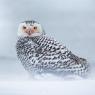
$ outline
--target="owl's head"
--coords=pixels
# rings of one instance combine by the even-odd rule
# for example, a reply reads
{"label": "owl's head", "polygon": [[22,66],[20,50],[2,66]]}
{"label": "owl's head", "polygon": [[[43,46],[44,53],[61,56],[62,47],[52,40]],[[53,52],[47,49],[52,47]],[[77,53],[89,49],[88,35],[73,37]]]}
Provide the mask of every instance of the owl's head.
{"label": "owl's head", "polygon": [[41,25],[42,24],[40,24],[37,22],[33,20],[29,21],[25,21],[20,23],[19,25],[18,32],[18,36],[21,37],[33,37],[38,36],[46,34],[45,33]]}

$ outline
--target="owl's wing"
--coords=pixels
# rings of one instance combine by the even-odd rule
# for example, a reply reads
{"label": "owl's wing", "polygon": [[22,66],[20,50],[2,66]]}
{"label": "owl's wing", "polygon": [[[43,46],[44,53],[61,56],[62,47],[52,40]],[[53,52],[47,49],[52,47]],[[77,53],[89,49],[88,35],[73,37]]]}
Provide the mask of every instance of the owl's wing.
{"label": "owl's wing", "polygon": [[[37,49],[36,47],[36,55],[35,55],[37,62],[36,67],[40,69],[40,71],[43,71],[46,72],[44,71],[48,72],[46,71],[53,72],[57,72],[55,71],[60,72],[73,72],[78,74],[79,73],[84,73],[87,69],[88,68],[86,64],[85,66],[86,61],[80,58],[75,55],[64,46],[55,40],[50,38],[45,38],[47,37],[43,38],[43,41],[39,41],[42,43],[40,44],[39,45]],[[79,64],[80,63],[82,64]]]}
{"label": "owl's wing", "polygon": [[41,66],[46,69],[56,69],[60,67],[61,68],[67,68],[70,64],[71,66],[71,62],[73,64],[75,60],[74,61],[74,56],[72,59],[70,55],[71,55],[71,51],[70,51],[64,46],[58,42],[53,39],[48,38],[47,37],[41,46],[40,44],[40,47],[36,50],[37,54],[36,59],[37,57],[38,62],[40,65]]}

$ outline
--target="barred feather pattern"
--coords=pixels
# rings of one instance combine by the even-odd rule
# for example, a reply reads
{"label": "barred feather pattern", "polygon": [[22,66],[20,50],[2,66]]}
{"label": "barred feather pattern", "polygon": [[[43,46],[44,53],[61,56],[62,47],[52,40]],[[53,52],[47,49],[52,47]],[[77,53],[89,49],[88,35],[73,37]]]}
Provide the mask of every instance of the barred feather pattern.
{"label": "barred feather pattern", "polygon": [[21,62],[26,70],[30,72],[31,74],[34,73],[51,73],[57,75],[55,74],[59,75],[63,75],[64,77],[64,75],[73,74],[81,76],[83,76],[87,75],[88,69],[89,71],[89,66],[87,61],[85,60],[87,59],[79,58],[79,57],[75,55],[70,51],[63,45],[58,42],[52,38],[50,38],[45,35],[40,35],[42,36],[30,37],[22,37],[18,38],[18,40],[16,46],[17,54],[18,58]]}

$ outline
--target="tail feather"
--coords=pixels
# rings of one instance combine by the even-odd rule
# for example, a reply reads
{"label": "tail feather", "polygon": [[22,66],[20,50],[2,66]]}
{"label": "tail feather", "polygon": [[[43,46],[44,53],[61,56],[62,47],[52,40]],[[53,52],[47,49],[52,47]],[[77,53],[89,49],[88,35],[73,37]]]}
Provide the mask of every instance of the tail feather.
{"label": "tail feather", "polygon": [[79,62],[80,66],[78,68],[75,73],[79,75],[80,76],[84,76],[82,77],[87,76],[88,76],[90,68],[89,64],[87,60],[83,58],[78,58],[80,59]]}

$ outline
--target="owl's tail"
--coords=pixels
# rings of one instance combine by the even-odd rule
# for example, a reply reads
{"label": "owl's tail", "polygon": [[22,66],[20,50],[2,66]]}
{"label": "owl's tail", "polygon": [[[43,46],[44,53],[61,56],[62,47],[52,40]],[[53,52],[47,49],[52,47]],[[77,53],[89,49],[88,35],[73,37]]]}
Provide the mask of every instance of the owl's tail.
{"label": "owl's tail", "polygon": [[90,66],[87,60],[83,58],[80,58],[80,60],[77,68],[76,69],[75,75],[76,74],[78,74],[80,76],[87,77],[89,75],[90,67]]}

